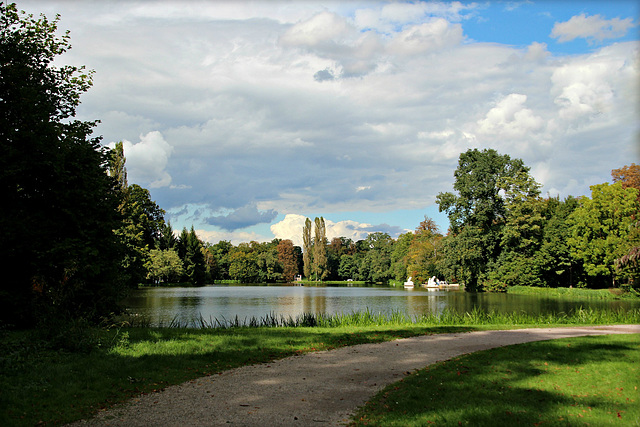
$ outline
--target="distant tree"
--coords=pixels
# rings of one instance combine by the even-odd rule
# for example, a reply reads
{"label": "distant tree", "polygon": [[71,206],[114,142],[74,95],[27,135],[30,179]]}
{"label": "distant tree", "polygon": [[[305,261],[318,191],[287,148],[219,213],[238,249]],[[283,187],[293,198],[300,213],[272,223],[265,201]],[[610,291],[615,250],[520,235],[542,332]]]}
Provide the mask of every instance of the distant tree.
{"label": "distant tree", "polygon": [[259,269],[255,255],[253,252],[247,251],[241,249],[230,252],[229,259],[229,275],[232,279],[237,280],[243,283],[256,283],[259,279]]}
{"label": "distant tree", "polygon": [[146,267],[148,276],[154,283],[172,282],[180,280],[184,270],[182,261],[175,250],[169,249],[162,250],[154,249],[150,251]]}
{"label": "distant tree", "polygon": [[277,247],[277,243],[271,242],[262,246],[260,250],[256,251],[258,267],[259,269],[259,281],[262,283],[274,283],[282,280],[283,267],[279,260]]}
{"label": "distant tree", "polygon": [[[634,216],[635,222],[632,226],[629,235],[629,248],[624,254],[615,260],[616,271],[622,280],[626,280],[628,285],[637,288],[640,284],[640,220],[640,214]],[[638,190],[637,200],[640,204],[640,166],[632,162],[631,166],[625,166],[619,169],[614,169],[612,172],[613,181],[621,183],[623,189],[634,188]]]}
{"label": "distant tree", "polygon": [[545,286],[555,287],[566,286],[572,286],[576,283],[576,279],[581,275],[581,268],[575,259],[571,256],[567,240],[569,236],[569,227],[567,219],[578,206],[578,201],[572,197],[567,197],[563,202],[557,198],[550,198],[546,200],[543,210],[544,221],[540,248],[535,254],[532,260],[538,267],[541,274],[541,279]]}
{"label": "distant tree", "polygon": [[612,170],[611,174],[614,183],[620,182],[622,184],[622,188],[625,189],[631,187],[639,190],[639,195],[638,197],[640,202],[640,165],[635,165],[637,164],[633,163],[629,166],[626,165],[621,168]]}
{"label": "distant tree", "polygon": [[310,278],[313,271],[312,262],[312,251],[313,243],[311,234],[312,224],[310,219],[306,218],[304,227],[303,228],[303,251],[304,273],[304,277]]}
{"label": "distant tree", "polygon": [[615,267],[618,274],[622,280],[626,280],[625,286],[637,289],[640,285],[640,229],[636,226],[632,231],[630,239],[633,242],[631,248],[623,255],[614,261]]}
{"label": "distant tree", "polygon": [[364,241],[364,245],[368,247],[369,250],[385,251],[390,249],[393,244],[393,240],[388,233],[378,232],[369,233]]}
{"label": "distant tree", "polygon": [[491,248],[499,243],[493,233],[485,233],[480,227],[470,226],[465,226],[456,234],[450,234],[445,237],[442,242],[442,258],[440,258],[438,268],[449,281],[461,282],[466,285],[467,290],[479,290],[479,280],[487,269],[487,264],[491,258],[488,255],[486,248]]}
{"label": "distant tree", "polygon": [[58,18],[50,22],[43,14],[38,19],[19,11],[15,4],[0,3],[0,135],[0,198],[4,206],[0,218],[0,258],[4,275],[0,291],[0,324],[32,325],[49,312],[55,311],[54,317],[80,317],[98,318],[117,309],[117,302],[126,292],[118,274],[121,247],[112,230],[118,227],[117,207],[119,202],[114,180],[107,175],[108,153],[100,144],[100,138],[91,136],[97,121],[86,122],[74,119],[81,95],[92,86],[92,73],[81,67],[54,65],[58,57],[70,48],[69,33],[57,37]]}
{"label": "distant tree", "polygon": [[178,248],[178,252],[184,264],[184,272],[183,279],[186,281],[195,285],[203,285],[206,277],[206,270],[203,251],[203,243],[196,235],[193,225],[188,232],[185,227],[181,233]]}
{"label": "distant tree", "polygon": [[636,223],[640,208],[637,200],[638,190],[631,187],[623,189],[621,183],[610,185],[605,183],[598,185],[591,186],[592,198],[584,197],[580,200],[580,206],[573,211],[568,220],[571,227],[568,241],[572,256],[581,261],[586,273],[591,279],[592,286],[600,287],[608,281],[614,287],[618,278],[618,272],[615,268],[615,260],[625,256],[634,244],[630,235]]}
{"label": "distant tree", "polygon": [[208,247],[208,252],[212,254],[213,260],[212,262],[215,263],[215,267],[214,271],[211,271],[211,278],[214,280],[218,279],[221,280],[225,280],[230,278],[229,273],[229,254],[233,248],[233,245],[228,241],[222,240],[217,243]]}
{"label": "distant tree", "polygon": [[355,254],[352,255],[346,254],[340,258],[339,273],[340,277],[344,279],[360,280],[364,280],[359,275],[359,267],[358,256]]}
{"label": "distant tree", "polygon": [[156,243],[161,236],[165,226],[164,221],[164,212],[150,197],[150,191],[136,184],[133,184],[120,192],[124,195],[119,209],[122,219],[122,223],[115,231],[125,249],[125,253],[122,263],[122,273],[130,287],[135,287],[146,279],[147,271],[145,267],[147,263],[150,249],[155,249]]}
{"label": "distant tree", "polygon": [[315,217],[315,237],[313,247],[313,258],[312,262],[314,275],[316,280],[323,280],[327,277],[328,273],[327,243],[325,223],[323,217]]}
{"label": "distant tree", "polygon": [[496,291],[503,291],[508,286],[522,285],[539,286],[545,285],[542,273],[539,269],[540,264],[535,262],[535,257],[541,246],[545,219],[543,216],[546,205],[539,192],[540,185],[526,171],[521,171],[511,176],[506,176],[500,180],[499,186],[503,188],[506,213],[504,225],[501,230],[500,253],[487,274],[485,289]]}
{"label": "distant tree", "polygon": [[636,165],[634,162],[630,166],[626,165],[621,168],[612,170],[611,174],[613,179],[613,183],[621,182],[623,190],[630,187],[640,190],[640,165]]}
{"label": "distant tree", "polygon": [[277,247],[278,259],[283,268],[282,275],[285,282],[292,282],[299,273],[298,265],[299,265],[298,255],[291,240],[286,239],[279,242]]}
{"label": "distant tree", "polygon": [[397,240],[393,248],[390,261],[391,263],[391,276],[397,281],[404,281],[412,274],[408,274],[407,267],[409,260],[408,256],[410,247],[414,237],[414,233],[408,232],[398,236]]}
{"label": "distant tree", "polygon": [[429,231],[433,234],[438,234],[439,230],[437,225],[435,221],[429,217],[425,215],[424,220],[420,222],[419,226],[416,229],[416,234],[417,234],[422,231]]}
{"label": "distant tree", "polygon": [[417,283],[425,283],[431,276],[438,276],[442,279],[445,279],[438,268],[438,260],[441,256],[442,236],[436,232],[437,228],[418,228],[414,233],[407,249],[406,261],[407,265],[407,275],[413,277],[413,281]]}
{"label": "distant tree", "polygon": [[463,226],[468,225],[478,227],[482,230],[491,231],[495,224],[502,224],[506,216],[506,210],[505,201],[501,194],[506,183],[505,178],[513,177],[529,171],[520,159],[512,159],[507,155],[501,155],[492,149],[479,150],[472,149],[460,155],[458,167],[454,173],[454,190],[458,191],[458,195],[451,193],[441,193],[436,196],[440,211],[448,214],[452,231],[455,235]]}
{"label": "distant tree", "polygon": [[375,283],[386,282],[390,277],[390,250],[370,250],[362,257],[360,267],[360,277],[367,281]]}
{"label": "distant tree", "polygon": [[[512,159],[507,155],[501,155],[491,149],[482,150],[472,149],[460,155],[458,167],[454,173],[455,180],[454,187],[458,194],[448,193],[441,193],[436,197],[440,212],[446,212],[449,218],[452,237],[448,239],[447,248],[458,247],[462,252],[446,251],[453,258],[446,261],[451,266],[460,262],[459,270],[464,272],[467,290],[482,289],[481,279],[487,271],[491,263],[497,259],[500,253],[501,233],[507,219],[507,209],[504,192],[515,185],[514,180],[528,182],[527,178],[529,170],[520,159]],[[460,242],[452,242],[457,238]]]}
{"label": "distant tree", "polygon": [[109,165],[109,175],[115,180],[117,184],[120,189],[124,190],[128,188],[128,183],[126,165],[125,167],[126,159],[124,153],[123,142],[121,141],[115,144],[115,148],[110,152]]}
{"label": "distant tree", "polygon": [[155,247],[162,250],[173,249],[176,247],[178,239],[176,237],[173,229],[170,222],[166,222],[159,230],[159,235],[156,240]]}

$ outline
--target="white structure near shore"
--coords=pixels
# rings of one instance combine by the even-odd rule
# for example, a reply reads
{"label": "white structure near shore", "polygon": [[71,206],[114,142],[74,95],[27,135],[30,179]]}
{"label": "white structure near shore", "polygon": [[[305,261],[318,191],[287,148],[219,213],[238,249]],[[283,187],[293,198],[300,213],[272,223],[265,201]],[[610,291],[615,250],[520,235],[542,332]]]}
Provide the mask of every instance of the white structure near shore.
{"label": "white structure near shore", "polygon": [[408,277],[410,278],[405,282],[404,283],[404,288],[414,288],[414,284],[412,280],[411,281],[412,277]]}

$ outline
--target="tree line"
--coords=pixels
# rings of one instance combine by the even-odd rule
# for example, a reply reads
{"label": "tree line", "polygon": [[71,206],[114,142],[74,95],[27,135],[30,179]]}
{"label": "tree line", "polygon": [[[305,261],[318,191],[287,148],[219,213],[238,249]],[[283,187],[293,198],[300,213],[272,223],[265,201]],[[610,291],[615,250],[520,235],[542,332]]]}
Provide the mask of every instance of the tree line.
{"label": "tree line", "polygon": [[446,234],[441,233],[434,221],[426,216],[416,229],[393,238],[387,233],[376,232],[357,242],[343,236],[327,239],[324,218],[306,219],[302,234],[303,248],[294,246],[290,240],[275,239],[269,243],[243,243],[235,247],[226,241],[204,246],[211,281],[229,279],[247,282],[267,282],[290,281],[299,273],[310,280],[352,280],[370,282],[404,281],[408,276],[418,283],[425,283],[432,275],[451,282],[463,283],[470,291],[505,291],[509,286],[584,287],[594,288],[613,287],[637,288],[640,277],[638,261],[640,249],[640,166],[635,164],[612,170],[612,184],[604,183],[591,186],[591,197],[541,197],[540,187],[522,161],[489,149],[471,149],[460,155],[458,166],[454,173],[454,192],[442,192],[436,197],[440,210],[448,215],[450,224]]}
{"label": "tree line", "polygon": [[56,58],[71,48],[69,34],[56,35],[59,16],[52,20],[19,12],[15,4],[0,3],[0,145],[0,196],[5,206],[0,217],[0,258],[4,274],[0,291],[0,325],[34,326],[55,318],[85,318],[95,322],[119,309],[118,303],[128,290],[142,283],[156,284],[178,282],[199,285],[215,281],[268,282],[290,281],[300,273],[313,280],[359,280],[376,283],[413,277],[418,283],[433,275],[466,284],[469,290],[500,290],[515,284],[554,286],[636,286],[638,282],[638,211],[639,167],[634,164],[613,171],[613,184],[593,185],[591,197],[544,198],[523,162],[492,150],[470,150],[460,155],[453,191],[438,194],[439,210],[448,214],[450,225],[445,236],[428,217],[415,228],[395,239],[384,233],[372,233],[359,242],[340,236],[328,241],[323,217],[307,220],[303,230],[303,249],[288,240],[242,243],[236,246],[225,240],[212,245],[200,240],[192,227],[176,234],[146,188],[127,182],[126,163],[121,142],[109,151],[93,133],[98,121],[80,121],[75,118],[81,95],[91,87],[93,72],[82,67],[53,65]]}

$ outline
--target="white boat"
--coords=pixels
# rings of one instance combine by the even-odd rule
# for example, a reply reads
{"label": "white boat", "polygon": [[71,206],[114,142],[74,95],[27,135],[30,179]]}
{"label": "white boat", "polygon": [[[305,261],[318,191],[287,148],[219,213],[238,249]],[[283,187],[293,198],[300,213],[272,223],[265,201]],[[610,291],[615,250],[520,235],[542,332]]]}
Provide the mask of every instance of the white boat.
{"label": "white boat", "polygon": [[428,290],[439,290],[440,288],[438,281],[435,276],[432,276],[428,281],[426,285],[423,286]]}
{"label": "white boat", "polygon": [[414,288],[414,284],[412,280],[411,281],[412,277],[408,277],[410,278],[405,282],[404,283],[404,288],[409,288],[407,289]]}

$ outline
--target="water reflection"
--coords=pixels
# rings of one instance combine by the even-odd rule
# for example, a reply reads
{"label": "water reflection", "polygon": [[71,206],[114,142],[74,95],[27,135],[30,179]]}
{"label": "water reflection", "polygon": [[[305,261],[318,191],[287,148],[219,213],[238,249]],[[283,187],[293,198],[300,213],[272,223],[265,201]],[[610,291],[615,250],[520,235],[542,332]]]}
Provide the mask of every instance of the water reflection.
{"label": "water reflection", "polygon": [[419,288],[409,290],[385,287],[259,286],[238,286],[214,285],[194,288],[152,288],[135,291],[124,303],[132,313],[140,314],[150,319],[152,325],[167,324],[174,320],[184,324],[203,317],[207,322],[239,320],[243,322],[254,317],[259,319],[272,315],[294,318],[304,313],[318,313],[337,314],[368,310],[375,313],[398,311],[414,316],[425,314],[441,314],[446,308],[461,314],[475,309],[499,312],[521,312],[535,314],[566,312],[579,308],[628,309],[640,307],[640,301],[574,301],[505,294],[479,294],[460,291],[429,291]]}

